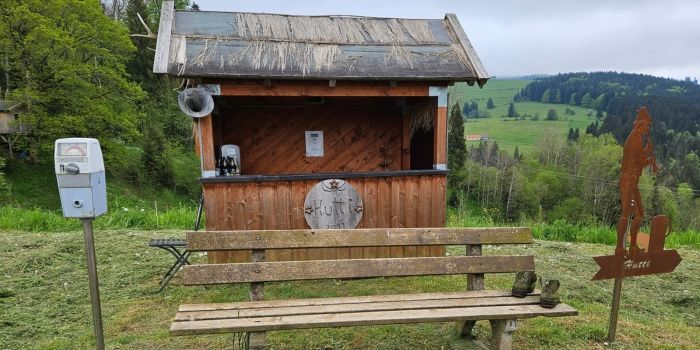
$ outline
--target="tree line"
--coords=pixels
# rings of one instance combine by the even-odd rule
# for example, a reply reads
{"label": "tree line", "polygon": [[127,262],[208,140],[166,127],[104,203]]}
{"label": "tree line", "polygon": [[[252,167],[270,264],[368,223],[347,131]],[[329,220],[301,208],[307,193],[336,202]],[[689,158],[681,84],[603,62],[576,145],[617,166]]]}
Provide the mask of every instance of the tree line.
{"label": "tree line", "polygon": [[[602,223],[614,226],[620,215],[618,185],[622,147],[609,132],[599,136],[582,134],[576,139],[568,140],[555,132],[548,130],[538,139],[535,153],[523,156],[516,148],[513,154],[500,149],[496,141],[482,142],[468,149],[463,141],[464,125],[459,107],[455,106],[450,115],[449,124],[448,166],[449,170],[448,181],[449,202],[450,206],[465,208],[478,206],[496,222],[508,221],[517,222],[532,220],[540,222],[550,222],[561,220],[577,223]],[[700,199],[688,183],[681,183],[675,188],[668,187],[645,172],[639,182],[647,218],[661,213],[671,216],[675,229],[700,229]]]}
{"label": "tree line", "polygon": [[[28,161],[43,167],[52,162],[53,140],[64,137],[94,137],[100,139],[107,168],[111,176],[132,182],[163,186],[188,194],[198,192],[196,181],[197,161],[192,149],[191,120],[180,112],[176,104],[178,82],[152,74],[153,50],[156,39],[129,36],[136,33],[145,34],[144,24],[157,34],[161,1],[149,0],[76,1],[66,0],[6,0],[0,8],[0,99],[14,102],[20,112],[21,122],[31,131],[19,139],[17,146]],[[190,6],[189,1],[176,1],[176,7],[181,9]]]}
{"label": "tree line", "polygon": [[567,73],[538,79],[527,85],[513,98],[516,99],[576,105],[597,110],[597,120],[605,113],[605,117],[600,125],[597,121],[588,126],[586,133],[596,136],[609,133],[622,145],[631,131],[636,115],[636,110],[641,106],[648,107],[654,123],[651,129],[652,141],[655,147],[655,153],[662,168],[658,181],[665,186],[676,189],[682,183],[689,184],[695,193],[700,192],[700,134],[700,85],[693,79],[677,80],[646,75],[611,72],[597,72],[593,73]]}

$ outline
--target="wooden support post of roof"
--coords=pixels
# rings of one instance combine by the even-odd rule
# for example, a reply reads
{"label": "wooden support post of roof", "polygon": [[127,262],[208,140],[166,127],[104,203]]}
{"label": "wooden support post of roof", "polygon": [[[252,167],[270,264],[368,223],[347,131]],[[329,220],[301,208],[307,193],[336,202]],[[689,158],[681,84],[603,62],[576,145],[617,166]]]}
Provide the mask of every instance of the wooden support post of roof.
{"label": "wooden support post of roof", "polygon": [[212,177],[216,176],[215,171],[215,157],[212,119],[211,115],[194,119],[195,125],[195,147],[200,159],[202,177]]}
{"label": "wooden support post of roof", "polygon": [[401,162],[401,170],[411,170],[411,143],[410,126],[411,116],[405,113],[404,112],[403,121],[402,140],[401,155],[402,153]]}
{"label": "wooden support post of roof", "polygon": [[433,126],[434,134],[433,161],[433,168],[437,170],[447,170],[447,108],[448,104],[447,99],[447,87],[443,86],[431,86],[429,89],[429,95],[437,98],[437,112],[435,115],[434,128]]}
{"label": "wooden support post of roof", "polygon": [[156,54],[155,52],[153,71],[155,73],[168,73],[168,62],[170,54],[170,46],[174,16],[174,1],[163,1],[161,11],[160,23],[158,33],[158,38],[156,46]]}
{"label": "wooden support post of roof", "polygon": [[434,125],[434,143],[433,168],[437,170],[446,170],[447,168],[446,152],[447,144],[447,107],[438,107],[438,110],[436,114],[436,119]]}

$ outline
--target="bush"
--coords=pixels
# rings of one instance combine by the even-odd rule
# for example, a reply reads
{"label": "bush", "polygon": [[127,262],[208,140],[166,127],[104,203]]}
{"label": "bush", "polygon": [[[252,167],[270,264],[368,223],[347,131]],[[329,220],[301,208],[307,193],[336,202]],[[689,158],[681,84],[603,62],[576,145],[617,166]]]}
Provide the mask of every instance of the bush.
{"label": "bush", "polygon": [[555,109],[549,109],[546,118],[546,120],[551,121],[555,121],[559,119],[559,117]]}
{"label": "bush", "polygon": [[591,220],[591,216],[588,212],[588,206],[583,201],[583,200],[577,197],[569,197],[554,207],[548,214],[548,219],[553,220],[566,220],[570,222],[587,222]]}
{"label": "bush", "polygon": [[100,140],[105,164],[105,168],[109,177],[117,178],[126,180],[132,183],[137,183],[140,179],[143,172],[143,168],[141,159],[143,151],[139,147],[127,146],[122,141],[108,140]]}
{"label": "bush", "polygon": [[199,157],[193,152],[185,149],[177,148],[168,151],[168,157],[171,159],[175,184],[175,191],[190,198],[197,198],[201,192],[201,185],[198,179],[201,176],[200,163]]}

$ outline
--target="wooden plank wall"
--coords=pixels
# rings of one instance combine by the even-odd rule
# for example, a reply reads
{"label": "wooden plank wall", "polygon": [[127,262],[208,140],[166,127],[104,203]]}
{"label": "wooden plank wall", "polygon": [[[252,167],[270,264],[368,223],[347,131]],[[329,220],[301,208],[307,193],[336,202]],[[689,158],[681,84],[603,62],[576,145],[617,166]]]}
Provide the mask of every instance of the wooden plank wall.
{"label": "wooden plank wall", "polygon": [[[319,105],[307,104],[306,98],[238,98],[228,97],[220,106],[219,116],[215,121],[214,136],[216,144],[237,144],[241,149],[242,174],[295,174],[400,170],[402,166],[402,148],[403,124],[402,107],[392,98],[349,98],[337,99],[327,98]],[[305,131],[324,131],[324,157],[305,157]]]}
{"label": "wooden plank wall", "polygon": [[[243,229],[247,230],[262,229],[291,229],[308,228],[305,221],[303,205],[306,194],[318,180],[302,180],[298,181],[240,182],[232,183],[204,183],[206,226],[207,231]],[[407,176],[346,179],[362,197],[364,205],[363,217],[357,228],[408,227],[444,227],[446,223],[446,177],[442,175],[431,175],[427,176]],[[435,256],[444,255],[444,247],[427,247],[396,247],[332,248],[322,248],[268,251],[265,258],[269,261],[356,258]],[[209,252],[209,263],[242,262],[250,261],[250,251],[236,252]]]}

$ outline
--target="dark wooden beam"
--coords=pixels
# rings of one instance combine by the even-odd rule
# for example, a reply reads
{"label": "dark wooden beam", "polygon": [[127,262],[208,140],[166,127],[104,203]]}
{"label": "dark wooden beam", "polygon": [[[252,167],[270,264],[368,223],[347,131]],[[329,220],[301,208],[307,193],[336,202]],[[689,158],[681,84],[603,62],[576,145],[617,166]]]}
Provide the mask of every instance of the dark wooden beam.
{"label": "dark wooden beam", "polygon": [[331,96],[340,97],[345,96],[349,97],[353,96],[362,97],[389,97],[393,96],[400,97],[406,97],[429,96],[428,86],[378,86],[346,85],[326,86],[308,85],[288,85],[276,84],[268,88],[263,85],[221,85],[221,96]]}

